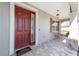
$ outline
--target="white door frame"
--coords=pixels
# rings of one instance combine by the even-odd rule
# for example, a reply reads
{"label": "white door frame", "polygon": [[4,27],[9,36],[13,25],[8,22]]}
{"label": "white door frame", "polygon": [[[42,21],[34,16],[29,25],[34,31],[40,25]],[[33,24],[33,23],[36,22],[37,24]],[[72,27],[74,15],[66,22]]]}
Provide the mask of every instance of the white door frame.
{"label": "white door frame", "polygon": [[15,18],[15,10],[14,6],[16,5],[24,8],[32,11],[35,12],[36,16],[36,25],[35,23],[36,27],[35,25],[36,29],[35,34],[36,34],[35,38],[36,42],[35,45],[38,45],[38,10],[26,4],[20,2],[16,2],[15,4],[15,2],[11,2],[10,5],[10,42],[9,46],[10,44],[9,49],[9,55],[15,54],[14,53],[14,42],[15,44],[14,40],[14,36],[15,26],[14,28],[15,24],[15,20],[14,22]]}

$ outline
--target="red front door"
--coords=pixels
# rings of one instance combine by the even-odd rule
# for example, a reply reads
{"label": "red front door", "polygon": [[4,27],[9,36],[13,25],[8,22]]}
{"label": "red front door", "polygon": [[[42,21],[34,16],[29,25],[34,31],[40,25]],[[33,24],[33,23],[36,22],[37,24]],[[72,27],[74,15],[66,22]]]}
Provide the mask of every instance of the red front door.
{"label": "red front door", "polygon": [[27,10],[17,6],[15,6],[15,49],[21,48],[31,44],[31,12]]}

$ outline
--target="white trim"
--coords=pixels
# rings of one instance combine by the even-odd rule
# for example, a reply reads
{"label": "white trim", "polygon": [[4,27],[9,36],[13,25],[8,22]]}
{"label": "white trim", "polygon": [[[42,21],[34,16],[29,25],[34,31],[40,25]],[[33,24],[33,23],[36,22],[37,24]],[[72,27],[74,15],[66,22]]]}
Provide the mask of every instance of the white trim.
{"label": "white trim", "polygon": [[36,42],[35,45],[38,45],[38,10],[26,4],[20,2],[12,3],[14,2],[10,3],[10,44],[9,55],[15,54],[14,53],[14,24],[15,26],[14,21],[14,17],[15,19],[14,14],[15,16],[14,12],[15,14],[14,10],[15,12],[14,5],[15,5],[19,6],[32,11],[36,13],[36,33],[35,31],[36,35],[35,37],[36,39],[35,38]]}
{"label": "white trim", "polygon": [[12,3],[10,3],[10,46],[9,51],[9,55],[12,55],[14,52],[14,4]]}

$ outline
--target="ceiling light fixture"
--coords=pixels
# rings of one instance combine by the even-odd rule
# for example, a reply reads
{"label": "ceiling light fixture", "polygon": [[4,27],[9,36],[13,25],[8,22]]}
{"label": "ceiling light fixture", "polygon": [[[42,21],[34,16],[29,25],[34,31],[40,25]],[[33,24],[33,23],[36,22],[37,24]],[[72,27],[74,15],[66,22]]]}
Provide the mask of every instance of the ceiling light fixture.
{"label": "ceiling light fixture", "polygon": [[57,12],[56,16],[59,16],[59,10],[57,10]]}

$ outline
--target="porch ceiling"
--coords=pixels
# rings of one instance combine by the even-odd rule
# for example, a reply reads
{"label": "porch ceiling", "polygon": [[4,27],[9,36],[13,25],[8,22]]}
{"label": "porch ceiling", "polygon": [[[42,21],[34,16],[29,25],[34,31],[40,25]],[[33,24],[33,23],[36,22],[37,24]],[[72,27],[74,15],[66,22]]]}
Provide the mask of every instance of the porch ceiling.
{"label": "porch ceiling", "polygon": [[56,12],[57,8],[59,10],[60,18],[61,19],[69,18],[70,9],[69,8],[69,3],[67,2],[29,2],[29,4],[30,4],[48,13],[51,15],[56,16],[56,15],[57,10]]}
{"label": "porch ceiling", "polygon": [[[30,4],[36,7],[37,8],[38,8],[46,12],[51,15],[56,16],[56,10],[58,9],[59,10],[60,18],[61,19],[66,19],[70,17],[69,14],[70,16],[70,9],[69,2],[27,2]],[[77,3],[76,2],[74,3],[75,2],[71,3],[70,4],[73,11],[77,9],[76,8]]]}

